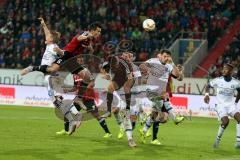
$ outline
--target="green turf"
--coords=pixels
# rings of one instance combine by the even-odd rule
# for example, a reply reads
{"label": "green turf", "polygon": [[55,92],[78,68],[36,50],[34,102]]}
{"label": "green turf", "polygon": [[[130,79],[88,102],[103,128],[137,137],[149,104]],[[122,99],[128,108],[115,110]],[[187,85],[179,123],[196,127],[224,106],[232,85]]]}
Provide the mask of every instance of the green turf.
{"label": "green turf", "polygon": [[116,138],[118,128],[113,119],[108,120],[109,127],[114,136],[109,139],[103,139],[103,131],[95,120],[84,122],[79,130],[72,136],[55,136],[55,132],[62,129],[62,122],[55,117],[53,109],[47,108],[17,107],[10,106],[6,107],[0,106],[0,160],[21,159],[37,159],[60,160],[64,159],[93,160],[123,160],[127,159],[136,160],[154,160],[158,159],[169,160],[228,160],[240,160],[240,150],[236,150],[234,147],[235,141],[235,122],[231,121],[229,128],[225,132],[220,148],[215,151],[212,146],[218,127],[218,123],[216,119],[200,118],[193,118],[192,121],[186,120],[183,124],[176,126],[171,122],[160,126],[160,131],[158,136],[163,145],[161,146],[154,146],[150,144],[144,145],[140,143],[137,130],[135,130],[134,134],[138,147],[132,149],[128,147],[126,139],[120,140]]}

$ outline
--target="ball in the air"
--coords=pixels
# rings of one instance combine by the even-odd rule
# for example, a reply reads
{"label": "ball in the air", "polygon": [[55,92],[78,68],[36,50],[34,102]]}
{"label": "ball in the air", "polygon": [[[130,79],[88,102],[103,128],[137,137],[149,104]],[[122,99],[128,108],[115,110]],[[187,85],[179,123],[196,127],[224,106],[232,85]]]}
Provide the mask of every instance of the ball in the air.
{"label": "ball in the air", "polygon": [[147,19],[143,21],[143,26],[144,30],[149,31],[151,31],[155,29],[155,21],[151,19]]}

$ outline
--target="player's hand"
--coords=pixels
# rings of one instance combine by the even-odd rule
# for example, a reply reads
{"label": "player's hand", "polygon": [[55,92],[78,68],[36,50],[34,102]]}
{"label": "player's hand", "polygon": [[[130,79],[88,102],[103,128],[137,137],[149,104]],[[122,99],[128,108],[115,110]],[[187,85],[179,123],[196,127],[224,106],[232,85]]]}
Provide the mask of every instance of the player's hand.
{"label": "player's hand", "polygon": [[174,63],[172,57],[169,57],[168,59],[168,63],[171,64],[173,64]]}
{"label": "player's hand", "polygon": [[64,54],[63,50],[62,50],[58,47],[54,47],[53,50],[55,52],[62,57]]}
{"label": "player's hand", "polygon": [[86,35],[81,35],[76,38],[80,41],[83,41],[88,39],[88,36]]}
{"label": "player's hand", "polygon": [[209,104],[210,101],[210,97],[207,95],[205,95],[204,100],[205,103]]}
{"label": "player's hand", "polygon": [[43,25],[45,23],[43,18],[41,17],[40,17],[37,19],[41,21],[39,22]]}
{"label": "player's hand", "polygon": [[183,71],[183,66],[179,64],[177,66],[178,71],[181,72]]}

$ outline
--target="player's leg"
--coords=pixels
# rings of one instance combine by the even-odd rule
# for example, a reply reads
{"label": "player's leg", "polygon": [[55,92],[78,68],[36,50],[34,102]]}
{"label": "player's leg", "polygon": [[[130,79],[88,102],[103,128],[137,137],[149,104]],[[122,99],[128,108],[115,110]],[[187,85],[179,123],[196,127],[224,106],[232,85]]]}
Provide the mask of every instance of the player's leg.
{"label": "player's leg", "polygon": [[127,112],[127,109],[124,117],[123,122],[123,123],[125,131],[128,141],[129,146],[131,147],[135,147],[137,146],[133,139],[132,130],[132,126],[130,118],[130,112]]}
{"label": "player's leg", "polygon": [[108,138],[112,136],[112,135],[109,130],[107,124],[105,120],[105,118],[101,117],[99,113],[97,108],[95,107],[95,103],[93,99],[88,99],[90,100],[83,100],[83,103],[86,107],[88,112],[90,112],[94,118],[95,117],[97,119],[101,127],[102,127],[106,134],[105,133],[104,138]]}
{"label": "player's leg", "polygon": [[153,124],[153,128],[152,130],[153,134],[151,144],[157,145],[161,145],[161,144],[157,138],[157,136],[159,129],[159,124],[162,123],[166,123],[168,118],[168,113],[164,112],[159,112],[157,117]]}
{"label": "player's leg", "polygon": [[[70,125],[69,121],[65,116],[64,119],[64,129],[60,131],[56,132],[56,135],[67,135],[69,131],[69,125]],[[73,105],[75,106],[78,111],[82,110],[81,109],[81,106],[76,102],[78,101],[74,101]]]}
{"label": "player's leg", "polygon": [[130,110],[131,100],[131,89],[134,83],[134,79],[126,79],[128,80],[124,83],[123,87],[125,94],[126,108],[128,110]]}
{"label": "player's leg", "polygon": [[234,119],[237,121],[236,128],[236,143],[235,147],[239,149],[240,149],[240,112],[236,112],[234,115]]}
{"label": "player's leg", "polygon": [[224,131],[227,127],[229,123],[229,119],[227,115],[225,114],[223,113],[225,112],[219,112],[220,114],[221,121],[221,125],[219,127],[216,139],[215,138],[215,142],[213,146],[214,148],[218,148],[219,146],[220,141],[223,135]]}
{"label": "player's leg", "polygon": [[159,113],[154,110],[147,118],[146,122],[143,127],[142,129],[139,129],[140,137],[143,144],[147,143],[146,142],[145,137],[146,139],[146,135],[152,125],[156,118],[158,114]]}
{"label": "player's leg", "polygon": [[60,65],[55,63],[54,62],[51,66],[45,65],[33,66],[29,66],[21,71],[21,74],[22,76],[34,71],[38,71],[43,73],[46,74],[50,74],[56,72],[60,69]]}
{"label": "player's leg", "polygon": [[163,105],[164,103],[164,106],[166,109],[169,115],[170,119],[172,119],[176,125],[180,123],[184,120],[184,117],[182,116],[176,116],[173,111],[173,109],[170,102],[169,103],[169,99],[165,100],[164,99]]}
{"label": "player's leg", "polygon": [[118,140],[119,139],[123,138],[124,132],[123,120],[119,112],[120,112],[120,106],[118,107],[113,107],[112,110],[113,113],[116,121],[119,126],[120,129],[117,138],[118,136]]}
{"label": "player's leg", "polygon": [[111,110],[113,99],[113,93],[118,87],[117,83],[113,81],[111,81],[108,87],[107,92],[107,101],[106,99],[107,103],[107,112],[103,115],[102,116],[102,117],[106,117],[104,118],[111,116]]}
{"label": "player's leg", "polygon": [[[70,135],[74,132],[75,132],[76,129],[79,128],[80,124],[81,124],[81,120],[82,116],[81,115],[73,104],[71,100],[62,100],[64,99],[60,97],[62,96],[56,96],[54,101],[53,102],[56,108],[60,110],[64,116],[69,122],[69,130],[68,134]],[[73,116],[74,114],[74,118]]]}

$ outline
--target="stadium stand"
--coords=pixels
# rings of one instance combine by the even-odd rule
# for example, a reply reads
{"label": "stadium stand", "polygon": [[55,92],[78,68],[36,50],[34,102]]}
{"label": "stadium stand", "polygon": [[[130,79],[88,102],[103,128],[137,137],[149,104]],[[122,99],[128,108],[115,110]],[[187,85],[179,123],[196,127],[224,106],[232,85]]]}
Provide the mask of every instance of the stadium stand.
{"label": "stadium stand", "polygon": [[[86,0],[48,0],[22,1],[18,0],[16,1],[1,1],[0,17],[0,64],[1,68],[21,68],[25,67],[29,64],[38,64],[45,48],[44,38],[37,18],[41,16],[45,18],[50,28],[60,31],[62,35],[60,46],[63,47],[74,35],[87,27],[87,25],[94,21],[100,21],[103,26],[103,35],[96,47],[95,54],[103,55],[101,47],[106,41],[111,41],[117,44],[121,39],[131,39],[134,43],[134,50],[137,54],[137,60],[144,60],[153,54],[153,52],[166,46],[177,33],[184,31],[191,31],[208,32],[209,48],[213,45],[223,33],[230,23],[235,19],[237,14],[240,10],[239,3],[235,0],[213,0],[148,0],[144,1],[138,0],[94,0],[90,1]],[[157,25],[157,30],[153,32],[143,32],[141,22],[148,17],[154,19]]]}

